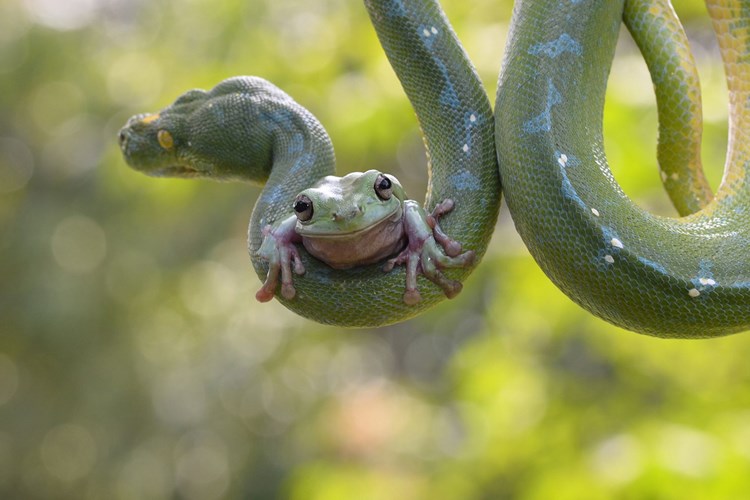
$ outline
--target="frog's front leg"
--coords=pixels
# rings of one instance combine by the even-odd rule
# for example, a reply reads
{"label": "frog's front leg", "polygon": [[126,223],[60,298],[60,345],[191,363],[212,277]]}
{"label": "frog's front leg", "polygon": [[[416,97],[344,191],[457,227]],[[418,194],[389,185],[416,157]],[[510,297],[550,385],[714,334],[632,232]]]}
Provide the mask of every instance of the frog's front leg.
{"label": "frog's front leg", "polygon": [[268,262],[269,268],[266,280],[256,294],[256,299],[261,302],[266,302],[273,299],[279,280],[279,273],[281,276],[281,295],[287,299],[292,299],[296,293],[292,280],[292,266],[295,273],[299,275],[305,274],[305,270],[295,244],[301,242],[301,237],[296,233],[295,228],[297,217],[293,215],[276,225],[267,225],[262,229],[263,240],[256,255],[262,260]]}
{"label": "frog's front leg", "polygon": [[439,226],[439,217],[453,209],[454,201],[447,199],[436,206],[432,214],[428,214],[413,200],[404,200],[404,227],[408,241],[406,247],[395,257],[387,261],[384,270],[389,271],[396,265],[406,264],[406,286],[403,299],[406,304],[414,305],[422,299],[417,287],[417,275],[421,274],[442,288],[448,298],[454,298],[462,289],[461,283],[447,278],[440,270],[446,268],[465,267],[471,265],[476,257],[473,251],[462,252],[461,244],[447,236]]}

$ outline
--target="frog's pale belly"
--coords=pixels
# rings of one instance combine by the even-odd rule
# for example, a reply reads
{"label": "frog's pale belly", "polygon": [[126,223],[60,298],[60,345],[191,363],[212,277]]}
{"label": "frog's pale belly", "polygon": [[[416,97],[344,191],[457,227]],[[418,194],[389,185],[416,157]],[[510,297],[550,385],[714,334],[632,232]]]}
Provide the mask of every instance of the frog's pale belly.
{"label": "frog's pale belly", "polygon": [[335,269],[345,269],[361,265],[371,264],[393,255],[400,251],[407,244],[402,216],[396,220],[388,219],[365,230],[355,232],[349,235],[321,236],[303,236],[303,243],[307,251],[312,255]]}

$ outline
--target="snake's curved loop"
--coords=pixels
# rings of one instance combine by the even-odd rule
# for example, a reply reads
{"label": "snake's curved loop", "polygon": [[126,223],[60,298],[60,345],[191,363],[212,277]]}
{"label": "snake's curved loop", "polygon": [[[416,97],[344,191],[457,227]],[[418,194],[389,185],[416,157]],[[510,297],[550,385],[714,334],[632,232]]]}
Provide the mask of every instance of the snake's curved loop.
{"label": "snake's curved loop", "polygon": [[608,168],[602,145],[602,113],[605,87],[623,12],[623,1],[570,0],[561,2],[518,0],[514,10],[512,29],[498,91],[496,139],[507,202],[518,230],[536,261],[561,290],[589,311],[624,328],[661,337],[710,337],[750,329],[750,202],[748,133],[750,129],[750,55],[749,46],[750,2],[736,0],[713,0],[708,3],[728,76],[731,113],[729,148],[724,178],[713,201],[693,215],[678,219],[654,216],[635,205],[620,189]]}

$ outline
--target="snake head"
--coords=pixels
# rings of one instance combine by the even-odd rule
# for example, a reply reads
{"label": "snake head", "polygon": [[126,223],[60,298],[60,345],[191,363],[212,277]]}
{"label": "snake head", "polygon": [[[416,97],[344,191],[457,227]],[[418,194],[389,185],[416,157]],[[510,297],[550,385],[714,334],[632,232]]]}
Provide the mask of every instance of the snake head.
{"label": "snake head", "polygon": [[191,105],[205,93],[195,90],[185,94],[171,105],[158,113],[146,113],[133,116],[119,132],[118,137],[120,148],[127,163],[133,168],[150,176],[183,177],[195,177],[210,176],[210,167],[192,157],[190,153],[189,125],[187,120],[192,112]]}
{"label": "snake head", "polygon": [[[243,180],[263,184],[268,176],[273,157],[274,135],[280,132],[291,133],[299,120],[292,111],[300,108],[292,99],[270,83],[256,77],[233,77],[222,82],[210,90],[189,90],[160,112],[133,116],[119,132],[119,144],[125,160],[132,168],[151,176],[205,178],[219,180]],[[279,147],[284,148],[286,144],[282,141]]]}

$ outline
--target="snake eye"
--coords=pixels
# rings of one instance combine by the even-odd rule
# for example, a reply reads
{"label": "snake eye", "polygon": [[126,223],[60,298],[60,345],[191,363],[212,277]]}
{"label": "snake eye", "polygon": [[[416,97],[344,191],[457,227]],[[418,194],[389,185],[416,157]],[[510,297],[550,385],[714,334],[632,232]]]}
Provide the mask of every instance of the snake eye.
{"label": "snake eye", "polygon": [[168,150],[173,149],[174,145],[174,141],[173,137],[169,131],[163,129],[158,131],[157,135],[157,139],[159,144],[163,149]]}
{"label": "snake eye", "polygon": [[304,222],[308,221],[312,218],[313,214],[313,204],[311,200],[305,195],[299,195],[295,200],[293,204],[293,208],[297,217],[299,221]]}
{"label": "snake eye", "polygon": [[376,193],[381,200],[387,200],[391,198],[392,194],[392,183],[390,179],[386,176],[382,174],[379,174],[375,181],[374,188]]}

